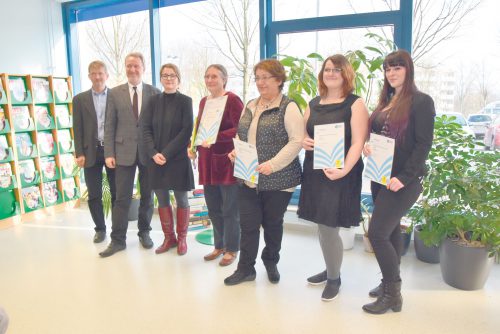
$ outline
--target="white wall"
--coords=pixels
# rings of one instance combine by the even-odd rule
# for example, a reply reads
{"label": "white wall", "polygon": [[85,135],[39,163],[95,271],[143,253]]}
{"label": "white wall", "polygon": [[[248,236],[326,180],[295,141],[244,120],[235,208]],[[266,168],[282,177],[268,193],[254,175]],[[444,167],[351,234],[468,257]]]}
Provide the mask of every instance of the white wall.
{"label": "white wall", "polygon": [[66,50],[66,46],[63,31],[61,4],[55,0],[24,0],[20,1],[0,0],[0,43],[0,73],[52,75],[59,75],[64,76],[68,75]]}

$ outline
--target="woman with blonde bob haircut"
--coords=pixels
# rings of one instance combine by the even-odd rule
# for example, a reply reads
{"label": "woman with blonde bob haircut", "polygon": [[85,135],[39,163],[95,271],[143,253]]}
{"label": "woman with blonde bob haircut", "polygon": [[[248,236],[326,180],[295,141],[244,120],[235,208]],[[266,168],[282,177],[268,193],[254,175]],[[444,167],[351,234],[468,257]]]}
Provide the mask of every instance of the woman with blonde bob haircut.
{"label": "woman with blonde bob haircut", "polygon": [[[298,213],[299,217],[318,224],[319,240],[327,270],[306,279],[312,285],[327,283],[322,294],[322,300],[327,301],[333,300],[337,295],[341,286],[340,271],[343,258],[343,247],[339,232],[341,226],[347,228],[359,225],[361,213],[360,203],[363,165],[361,154],[366,138],[368,126],[368,111],[363,101],[360,97],[353,94],[355,74],[351,65],[343,55],[338,54],[329,57],[325,60],[318,76],[320,95],[311,100],[304,116],[306,135],[303,141],[303,147],[306,151],[304,166],[304,175],[301,191]],[[333,168],[314,169],[314,136],[315,126],[335,123],[342,123],[344,127],[344,164],[342,168]]]}

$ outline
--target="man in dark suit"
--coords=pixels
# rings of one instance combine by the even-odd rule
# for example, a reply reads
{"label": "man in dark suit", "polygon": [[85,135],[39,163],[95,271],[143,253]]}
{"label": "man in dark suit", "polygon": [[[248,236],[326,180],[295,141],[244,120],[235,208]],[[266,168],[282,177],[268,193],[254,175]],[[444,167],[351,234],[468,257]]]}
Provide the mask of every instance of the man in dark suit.
{"label": "man in dark suit", "polygon": [[[91,215],[95,225],[95,233],[93,241],[96,243],[102,242],[106,236],[106,227],[102,201],[102,183],[103,175],[102,170],[105,165],[104,152],[104,128],[106,111],[109,106],[108,89],[106,86],[106,81],[109,77],[106,66],[102,61],[92,61],[88,67],[88,76],[92,84],[92,88],[75,96],[73,100],[73,123],[76,160],[76,164],[80,167],[84,168],[84,174],[88,192],[88,204]],[[106,167],[106,172],[111,192],[111,200],[113,205],[116,196],[114,177],[114,170]]]}
{"label": "man in dark suit", "polygon": [[144,56],[140,53],[135,52],[130,54],[125,58],[126,74],[128,79],[127,83],[116,87],[111,90],[111,106],[106,118],[104,143],[106,166],[115,170],[116,199],[112,213],[112,223],[111,242],[105,251],[99,253],[101,257],[107,257],[126,248],[126,236],[128,225],[128,214],[133,192],[136,168],[139,169],[139,179],[141,196],[140,201],[138,224],[140,244],[148,250],[154,246],[149,234],[153,208],[152,192],[147,175],[147,168],[139,160],[138,138],[139,134],[139,118],[141,114],[141,109],[146,107],[150,97],[161,92],[156,88],[141,81],[145,69]]}

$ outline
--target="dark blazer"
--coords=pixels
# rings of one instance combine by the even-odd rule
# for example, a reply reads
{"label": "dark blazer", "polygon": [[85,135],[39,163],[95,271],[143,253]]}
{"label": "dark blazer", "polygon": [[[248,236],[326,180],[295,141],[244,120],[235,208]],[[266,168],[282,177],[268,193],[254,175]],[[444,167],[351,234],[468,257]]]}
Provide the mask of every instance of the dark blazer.
{"label": "dark blazer", "polygon": [[[91,167],[95,164],[96,158],[96,151],[98,143],[98,127],[97,116],[92,95],[92,91],[91,89],[76,95],[73,99],[73,118],[74,140],[76,157],[85,156],[85,168]],[[108,90],[106,105],[106,113],[107,115],[110,103],[110,90]]]}
{"label": "dark blazer", "polygon": [[[140,153],[141,163],[148,166],[148,173],[153,189],[190,190],[194,188],[194,179],[191,164],[187,154],[187,150],[193,127],[193,115],[192,98],[177,92],[172,94],[159,94],[150,99],[148,106],[144,109],[140,119],[141,139],[140,145],[141,149]],[[162,166],[156,164],[152,158],[157,153],[163,154],[168,161]]]}
{"label": "dark blazer", "polygon": [[[110,93],[111,101],[106,117],[104,142],[105,142],[104,150],[105,158],[114,157],[117,165],[130,166],[136,162],[139,138],[139,132],[138,123],[133,113],[128,83],[112,88]],[[155,95],[160,93],[160,90],[148,84],[143,83],[142,102],[140,114],[139,118],[141,118],[150,98]]]}

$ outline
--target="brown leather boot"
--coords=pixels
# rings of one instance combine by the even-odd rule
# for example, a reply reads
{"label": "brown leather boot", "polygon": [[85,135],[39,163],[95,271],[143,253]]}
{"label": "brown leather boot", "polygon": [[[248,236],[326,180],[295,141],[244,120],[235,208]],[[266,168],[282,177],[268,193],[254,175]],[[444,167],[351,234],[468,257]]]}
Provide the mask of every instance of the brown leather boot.
{"label": "brown leather boot", "polygon": [[177,208],[177,224],[176,229],[178,238],[177,251],[178,255],[184,255],[187,251],[187,246],[186,239],[189,222],[190,210],[189,206],[186,208]]}
{"label": "brown leather boot", "polygon": [[171,248],[177,246],[177,242],[176,237],[174,231],[174,225],[172,207],[168,205],[167,207],[159,208],[158,209],[161,225],[165,238],[161,246],[156,249],[154,253],[159,254],[166,252]]}

